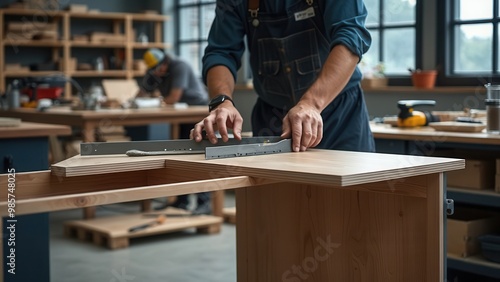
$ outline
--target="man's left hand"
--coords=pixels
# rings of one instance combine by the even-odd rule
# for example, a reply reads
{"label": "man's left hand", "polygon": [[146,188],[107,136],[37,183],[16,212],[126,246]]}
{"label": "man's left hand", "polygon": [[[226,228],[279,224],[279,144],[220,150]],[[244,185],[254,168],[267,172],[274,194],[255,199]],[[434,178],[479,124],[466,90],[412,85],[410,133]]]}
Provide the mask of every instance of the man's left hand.
{"label": "man's left hand", "polygon": [[292,147],[294,152],[302,151],[306,151],[307,148],[314,147],[318,145],[322,139],[323,135],[323,124],[322,117],[319,110],[313,106],[301,101],[289,111],[283,120],[283,132],[281,136],[283,138],[292,138]]}

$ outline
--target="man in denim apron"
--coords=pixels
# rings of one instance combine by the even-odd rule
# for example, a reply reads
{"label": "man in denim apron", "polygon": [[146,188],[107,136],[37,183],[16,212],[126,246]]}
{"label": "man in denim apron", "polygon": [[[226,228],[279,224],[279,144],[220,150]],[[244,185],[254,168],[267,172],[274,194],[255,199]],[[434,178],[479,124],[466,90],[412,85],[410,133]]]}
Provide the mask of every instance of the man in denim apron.
{"label": "man in denim apron", "polygon": [[237,72],[245,46],[244,41],[245,35],[249,50],[255,90],[259,96],[252,113],[252,127],[254,136],[277,135],[292,139],[293,151],[304,151],[310,147],[343,150],[374,151],[374,141],[369,126],[369,119],[360,84],[361,76],[357,64],[371,43],[371,38],[364,25],[367,12],[362,0],[285,0],[281,1],[235,0],[218,0],[216,13],[203,59],[203,75],[212,99],[209,115],[195,126],[191,136],[197,141],[201,140],[203,129],[213,143],[217,142],[215,131],[219,131],[223,141],[228,140],[228,129],[232,129],[235,138],[241,138],[242,118],[231,99]]}

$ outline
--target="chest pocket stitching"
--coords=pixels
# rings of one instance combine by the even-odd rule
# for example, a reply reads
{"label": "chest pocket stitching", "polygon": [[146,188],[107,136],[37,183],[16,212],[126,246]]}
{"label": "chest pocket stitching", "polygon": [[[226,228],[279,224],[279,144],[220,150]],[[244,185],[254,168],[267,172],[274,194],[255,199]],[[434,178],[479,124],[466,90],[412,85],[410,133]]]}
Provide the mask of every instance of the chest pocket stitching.
{"label": "chest pocket stitching", "polygon": [[305,75],[311,73],[319,71],[321,67],[319,55],[315,54],[315,55],[308,56],[297,60],[295,60],[296,70],[297,68],[297,73],[301,75]]}
{"label": "chest pocket stitching", "polygon": [[271,60],[273,61],[266,61],[262,63],[261,75],[267,75],[276,76],[278,73],[280,69],[280,61],[276,60]]}

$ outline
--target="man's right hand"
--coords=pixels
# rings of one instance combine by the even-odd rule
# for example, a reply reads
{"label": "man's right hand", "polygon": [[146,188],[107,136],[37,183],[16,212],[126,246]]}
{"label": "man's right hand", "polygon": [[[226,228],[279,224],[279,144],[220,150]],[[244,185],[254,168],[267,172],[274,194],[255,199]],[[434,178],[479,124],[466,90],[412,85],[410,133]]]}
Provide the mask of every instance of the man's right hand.
{"label": "man's right hand", "polygon": [[223,142],[227,142],[229,139],[228,129],[232,129],[234,137],[238,140],[241,140],[241,135],[243,120],[242,116],[230,101],[225,101],[210,112],[208,116],[201,121],[197,123],[191,133],[190,138],[195,140],[196,142],[200,142],[203,138],[203,131],[205,131],[207,139],[213,144],[217,144],[218,140],[216,134],[217,130],[220,135]]}

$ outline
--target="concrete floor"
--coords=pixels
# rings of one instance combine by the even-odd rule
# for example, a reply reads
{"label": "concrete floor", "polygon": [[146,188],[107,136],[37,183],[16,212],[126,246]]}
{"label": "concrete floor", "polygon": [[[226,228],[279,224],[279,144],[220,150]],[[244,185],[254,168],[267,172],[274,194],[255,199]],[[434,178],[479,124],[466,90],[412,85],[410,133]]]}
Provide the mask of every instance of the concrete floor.
{"label": "concrete floor", "polygon": [[[63,222],[70,220],[81,219],[82,211],[77,210],[50,213],[50,246],[51,282],[132,282],[153,282],[162,281],[175,282],[179,281],[232,282],[236,281],[236,257],[235,226],[231,224],[223,224],[220,234],[204,235],[196,234],[194,230],[187,230],[180,232],[135,239],[131,240],[129,248],[112,250],[96,246],[89,242],[81,242],[74,238],[69,238],[63,235]],[[97,216],[113,215],[138,212],[138,203],[127,203],[98,207]],[[234,206],[234,194],[226,193],[225,206]]]}

